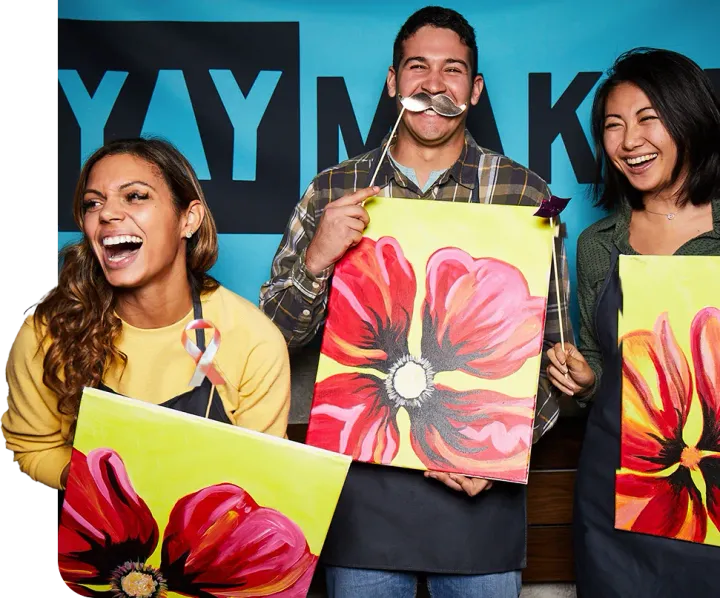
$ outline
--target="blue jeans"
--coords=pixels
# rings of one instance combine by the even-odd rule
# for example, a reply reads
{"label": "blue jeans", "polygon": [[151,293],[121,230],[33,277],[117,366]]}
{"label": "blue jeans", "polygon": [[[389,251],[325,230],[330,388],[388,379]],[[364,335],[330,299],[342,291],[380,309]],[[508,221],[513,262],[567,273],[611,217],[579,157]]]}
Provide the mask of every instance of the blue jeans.
{"label": "blue jeans", "polygon": [[[326,571],[328,598],[412,598],[416,597],[417,577],[416,573],[336,567],[327,566]],[[501,573],[481,575],[454,575],[432,574],[427,575],[428,590],[431,598],[518,598],[521,590],[521,570]]]}

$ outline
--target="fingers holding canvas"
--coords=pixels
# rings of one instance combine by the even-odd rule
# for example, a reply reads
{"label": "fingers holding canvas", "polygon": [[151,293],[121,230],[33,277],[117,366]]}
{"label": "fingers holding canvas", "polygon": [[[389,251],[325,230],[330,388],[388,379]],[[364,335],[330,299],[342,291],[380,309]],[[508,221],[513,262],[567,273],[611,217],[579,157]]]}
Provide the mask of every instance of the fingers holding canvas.
{"label": "fingers holding canvas", "polygon": [[438,480],[454,490],[464,492],[469,496],[476,496],[482,492],[491,489],[493,484],[491,480],[480,478],[473,478],[451,473],[429,471],[424,474],[426,478]]}

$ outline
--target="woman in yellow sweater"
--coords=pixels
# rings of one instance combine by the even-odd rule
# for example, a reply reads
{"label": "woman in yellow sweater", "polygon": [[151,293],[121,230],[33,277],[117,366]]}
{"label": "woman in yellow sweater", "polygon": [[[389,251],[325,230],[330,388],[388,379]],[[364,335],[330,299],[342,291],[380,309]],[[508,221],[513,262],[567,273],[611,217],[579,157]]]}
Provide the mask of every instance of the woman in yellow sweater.
{"label": "woman in yellow sweater", "polygon": [[[171,144],[154,138],[112,141],[94,153],[83,166],[74,195],[74,217],[83,234],[82,240],[63,249],[59,282],[24,323],[12,347],[7,366],[8,410],[2,417],[2,431],[22,470],[37,481],[59,489],[65,488],[77,415],[83,386],[96,387],[146,401],[279,436],[285,436],[290,398],[289,362],[285,341],[273,323],[253,305],[225,288],[207,274],[217,257],[217,237],[215,225],[192,166]],[[223,382],[214,387],[207,377],[195,389],[188,386],[197,365],[181,342],[183,331],[192,320],[208,319],[221,334],[221,344],[213,363]],[[208,344],[203,329],[186,334],[202,351]]]}

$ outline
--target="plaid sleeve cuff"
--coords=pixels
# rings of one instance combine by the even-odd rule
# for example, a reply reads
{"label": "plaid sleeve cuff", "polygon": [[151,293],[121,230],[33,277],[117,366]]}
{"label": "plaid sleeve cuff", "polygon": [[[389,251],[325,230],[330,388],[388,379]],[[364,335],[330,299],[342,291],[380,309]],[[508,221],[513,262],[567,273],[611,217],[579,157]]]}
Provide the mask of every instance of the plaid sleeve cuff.
{"label": "plaid sleeve cuff", "polygon": [[307,270],[305,260],[306,248],[304,248],[292,267],[291,274],[291,279],[293,284],[309,302],[314,302],[318,297],[323,295],[327,287],[328,280],[333,270],[332,266],[325,269],[317,277]]}

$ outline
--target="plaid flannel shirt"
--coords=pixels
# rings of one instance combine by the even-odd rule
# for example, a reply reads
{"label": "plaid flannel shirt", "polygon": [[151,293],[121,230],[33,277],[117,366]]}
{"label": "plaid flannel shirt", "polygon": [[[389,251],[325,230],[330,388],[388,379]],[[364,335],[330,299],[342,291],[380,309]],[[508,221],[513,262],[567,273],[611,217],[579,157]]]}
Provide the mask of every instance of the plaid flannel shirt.
{"label": "plaid flannel shirt", "polygon": [[[325,320],[332,266],[316,277],[305,266],[305,252],[314,235],[325,207],[332,201],[367,186],[386,139],[380,147],[321,172],[311,183],[293,212],[272,264],[271,279],[261,287],[260,306],[282,331],[290,348],[300,347],[311,341]],[[381,188],[380,196],[463,202],[471,201],[497,204],[534,206],[550,195],[547,185],[539,176],[506,157],[480,147],[466,130],[463,149],[457,161],[424,193],[401,173],[389,159],[385,159],[379,169],[375,184]],[[558,400],[561,394],[547,379],[546,368],[548,361],[544,351],[560,341],[558,312],[553,271],[551,270],[541,368],[537,398],[534,437],[534,442],[553,426],[559,414]],[[562,240],[556,239],[560,288],[563,295],[563,320],[566,339],[573,340],[572,328],[566,310],[569,298],[569,280],[566,257]]]}

